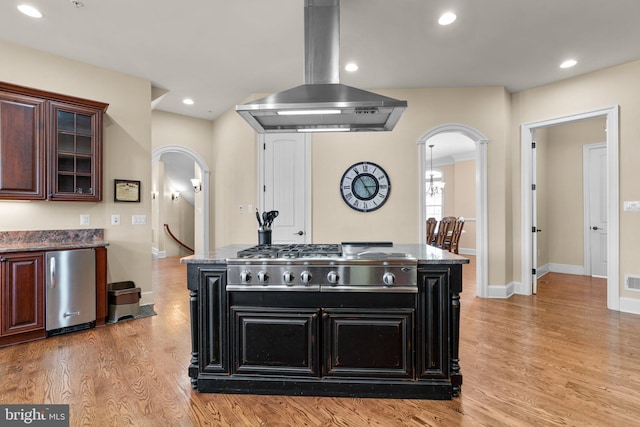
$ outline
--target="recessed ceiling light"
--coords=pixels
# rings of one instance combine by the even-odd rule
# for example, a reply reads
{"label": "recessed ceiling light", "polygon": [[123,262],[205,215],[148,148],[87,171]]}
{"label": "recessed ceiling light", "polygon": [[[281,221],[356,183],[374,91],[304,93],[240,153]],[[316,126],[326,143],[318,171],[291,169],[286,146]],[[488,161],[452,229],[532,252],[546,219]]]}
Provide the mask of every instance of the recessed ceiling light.
{"label": "recessed ceiling light", "polygon": [[41,12],[37,9],[36,8],[29,5],[23,4],[17,7],[19,11],[28,16],[35,18],[40,18],[43,16]]}
{"label": "recessed ceiling light", "polygon": [[452,24],[457,18],[456,14],[452,12],[445,12],[445,13],[441,15],[438,21],[439,24],[444,26]]}
{"label": "recessed ceiling light", "polygon": [[577,63],[577,61],[573,59],[568,59],[570,60],[565,60],[560,66],[560,68],[570,68],[576,65]]}
{"label": "recessed ceiling light", "polygon": [[194,103],[193,99],[188,98],[184,98],[182,102],[187,105],[193,105]]}
{"label": "recessed ceiling light", "polygon": [[354,72],[358,70],[358,65],[354,63],[349,63],[345,65],[345,70],[349,72]]}

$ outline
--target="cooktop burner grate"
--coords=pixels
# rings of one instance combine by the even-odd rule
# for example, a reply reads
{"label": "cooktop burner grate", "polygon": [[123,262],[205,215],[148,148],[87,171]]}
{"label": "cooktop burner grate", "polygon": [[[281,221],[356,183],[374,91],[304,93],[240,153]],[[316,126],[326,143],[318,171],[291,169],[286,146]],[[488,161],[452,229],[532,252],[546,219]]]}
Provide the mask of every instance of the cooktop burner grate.
{"label": "cooktop burner grate", "polygon": [[288,258],[325,257],[340,257],[342,254],[342,249],[340,244],[276,244],[272,245],[259,245],[237,252],[237,258]]}

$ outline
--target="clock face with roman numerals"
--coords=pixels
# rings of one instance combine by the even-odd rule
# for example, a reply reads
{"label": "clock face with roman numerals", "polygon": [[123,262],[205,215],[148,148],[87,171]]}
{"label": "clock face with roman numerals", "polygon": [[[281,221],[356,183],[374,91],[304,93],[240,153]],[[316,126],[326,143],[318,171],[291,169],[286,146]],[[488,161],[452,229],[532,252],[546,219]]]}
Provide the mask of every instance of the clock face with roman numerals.
{"label": "clock face with roman numerals", "polygon": [[380,208],[387,200],[389,196],[391,188],[389,177],[382,167],[374,163],[368,162],[359,162],[349,167],[344,173],[340,182],[340,189],[343,200],[353,209],[363,212],[369,212]]}

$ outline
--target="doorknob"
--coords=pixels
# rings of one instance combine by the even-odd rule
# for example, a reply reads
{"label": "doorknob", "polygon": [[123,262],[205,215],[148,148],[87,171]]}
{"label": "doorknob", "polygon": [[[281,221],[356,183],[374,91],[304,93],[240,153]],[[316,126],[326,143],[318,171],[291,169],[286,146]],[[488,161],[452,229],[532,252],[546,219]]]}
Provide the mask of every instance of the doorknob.
{"label": "doorknob", "polygon": [[600,229],[596,226],[593,226],[592,229],[593,230],[597,230]]}
{"label": "doorknob", "polygon": [[304,232],[301,230],[296,233],[293,233],[300,236],[304,235]]}

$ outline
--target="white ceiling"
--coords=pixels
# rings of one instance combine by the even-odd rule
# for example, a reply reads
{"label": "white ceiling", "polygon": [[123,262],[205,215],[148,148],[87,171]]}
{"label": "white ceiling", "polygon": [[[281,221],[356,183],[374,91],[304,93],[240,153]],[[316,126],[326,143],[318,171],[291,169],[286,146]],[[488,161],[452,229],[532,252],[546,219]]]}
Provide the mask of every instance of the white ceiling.
{"label": "white ceiling", "polygon": [[[361,69],[353,74],[342,71],[340,82],[363,89],[468,86],[503,86],[514,92],[640,58],[640,0],[341,0],[341,62],[356,61]],[[44,17],[38,21],[27,17],[15,10],[21,0],[3,0],[0,4],[0,39],[35,48],[147,79],[155,86],[169,92],[154,105],[160,110],[212,119],[255,93],[280,91],[303,83],[303,0],[82,0],[84,7],[76,8],[70,0],[23,0],[41,9]],[[439,14],[451,8],[459,18],[452,26],[442,27],[436,24]],[[563,70],[557,66],[570,56],[580,61],[575,68]],[[195,106],[184,106],[181,101],[185,97],[194,98]]]}

